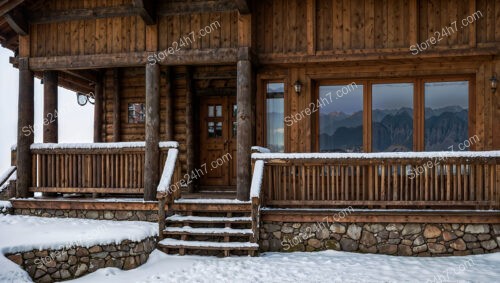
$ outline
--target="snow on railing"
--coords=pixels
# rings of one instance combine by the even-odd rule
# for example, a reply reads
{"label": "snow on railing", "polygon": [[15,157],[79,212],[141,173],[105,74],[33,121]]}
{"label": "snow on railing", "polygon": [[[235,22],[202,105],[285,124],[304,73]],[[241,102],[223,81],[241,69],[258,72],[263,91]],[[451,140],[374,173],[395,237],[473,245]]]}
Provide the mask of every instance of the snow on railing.
{"label": "snow on railing", "polygon": [[254,171],[251,184],[250,197],[251,198],[257,197],[256,198],[260,197],[261,188],[263,179],[264,165],[264,161],[262,160],[257,160],[255,163],[254,167]]}
{"label": "snow on railing", "polygon": [[[145,147],[145,142],[113,142],[111,143],[36,143],[31,145],[30,149],[109,149],[132,148],[141,148]],[[159,148],[178,148],[178,143],[173,141],[159,142]]]}
{"label": "snow on railing", "polygon": [[259,146],[252,146],[251,149],[252,152],[265,153],[272,153],[270,152],[272,151],[267,148]]}
{"label": "snow on railing", "polygon": [[177,148],[173,148],[168,150],[168,153],[166,161],[164,167],[160,182],[157,188],[157,192],[162,193],[167,193],[171,183],[175,170],[177,159],[178,154],[178,150]]}
{"label": "snow on railing", "polygon": [[9,185],[10,181],[12,181],[16,179],[17,177],[16,171],[16,167],[14,166],[10,166],[0,177],[0,192],[1,192]]}
{"label": "snow on railing", "polygon": [[500,158],[500,151],[435,151],[433,152],[391,152],[369,153],[253,153],[251,158],[260,160],[279,159],[407,159],[430,158]]}

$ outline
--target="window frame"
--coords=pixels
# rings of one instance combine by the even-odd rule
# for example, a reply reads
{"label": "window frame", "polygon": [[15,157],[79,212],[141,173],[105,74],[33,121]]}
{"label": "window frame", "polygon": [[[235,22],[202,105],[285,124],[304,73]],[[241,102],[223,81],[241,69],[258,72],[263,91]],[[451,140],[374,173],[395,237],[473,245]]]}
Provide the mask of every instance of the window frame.
{"label": "window frame", "polygon": [[262,105],[263,109],[262,114],[263,119],[262,120],[262,129],[263,143],[266,148],[268,147],[267,132],[267,85],[271,83],[283,83],[284,87],[283,99],[284,101],[284,115],[283,119],[284,129],[284,152],[288,152],[288,128],[285,124],[285,118],[289,112],[289,105],[287,97],[288,97],[287,93],[288,87],[287,80],[283,78],[284,79],[278,79],[262,80],[262,91],[263,89]]}
{"label": "window frame", "polygon": [[[319,90],[320,86],[333,85],[347,85],[354,82],[358,85],[363,85],[363,152],[373,152],[372,147],[372,85],[377,84],[404,83],[413,83],[414,87],[413,92],[413,151],[425,151],[425,147],[424,143],[425,139],[424,135],[425,131],[425,83],[440,82],[468,81],[469,85],[468,101],[469,105],[468,114],[468,132],[469,138],[475,134],[475,98],[475,75],[470,74],[466,75],[444,75],[439,77],[433,76],[400,77],[384,78],[326,79],[315,80],[314,87],[312,98],[315,102],[319,97]],[[319,110],[312,118],[314,122],[312,139],[313,148],[317,153],[320,149],[319,138],[320,134],[319,115]],[[475,151],[475,146],[471,145],[470,149]]]}

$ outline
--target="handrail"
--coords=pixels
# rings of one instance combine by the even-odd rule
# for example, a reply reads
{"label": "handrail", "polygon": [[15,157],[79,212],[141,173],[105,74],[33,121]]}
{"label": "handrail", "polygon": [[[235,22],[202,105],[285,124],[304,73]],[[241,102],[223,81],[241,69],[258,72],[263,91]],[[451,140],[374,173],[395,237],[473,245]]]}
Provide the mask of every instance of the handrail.
{"label": "handrail", "polygon": [[178,163],[178,152],[179,152],[177,148],[173,148],[168,150],[168,154],[159,184],[157,188],[157,194],[159,213],[158,220],[159,230],[159,234],[160,240],[163,239],[163,232],[162,232],[165,228],[165,220],[168,210],[171,206],[176,198],[180,197],[180,180],[181,178],[180,173],[181,175],[180,167]]}
{"label": "handrail", "polygon": [[264,160],[257,160],[254,165],[254,172],[252,178],[250,193],[251,205],[252,230],[253,233],[252,242],[259,242],[260,217],[260,208],[262,204],[261,196],[262,190],[261,191],[263,181],[264,173]]}
{"label": "handrail", "polygon": [[170,189],[172,178],[173,178],[177,160],[178,153],[178,149],[174,148],[175,149],[170,149],[169,148],[167,157],[162,174],[159,184],[157,188],[157,193],[162,194],[168,194],[173,192],[174,191]]}
{"label": "handrail", "polygon": [[13,180],[16,176],[16,170],[17,170],[16,166],[10,166],[0,177],[0,192],[1,192],[8,186],[10,181],[14,181]]}

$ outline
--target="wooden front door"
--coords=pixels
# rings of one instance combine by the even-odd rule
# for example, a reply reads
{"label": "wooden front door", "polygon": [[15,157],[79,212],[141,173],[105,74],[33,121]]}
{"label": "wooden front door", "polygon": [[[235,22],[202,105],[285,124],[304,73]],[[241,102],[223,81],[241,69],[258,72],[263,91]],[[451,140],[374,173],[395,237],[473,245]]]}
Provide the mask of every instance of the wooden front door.
{"label": "wooden front door", "polygon": [[205,172],[201,177],[200,186],[232,186],[236,185],[236,138],[237,120],[236,96],[226,96],[224,97],[212,97],[202,98],[200,102],[200,167]]}

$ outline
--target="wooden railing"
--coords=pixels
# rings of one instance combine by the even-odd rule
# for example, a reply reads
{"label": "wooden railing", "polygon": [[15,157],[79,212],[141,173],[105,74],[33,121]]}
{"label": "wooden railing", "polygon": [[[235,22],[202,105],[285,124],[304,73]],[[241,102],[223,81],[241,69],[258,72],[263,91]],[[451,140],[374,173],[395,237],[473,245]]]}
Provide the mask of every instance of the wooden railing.
{"label": "wooden railing", "polygon": [[[131,142],[129,143],[104,143],[82,144],[34,144],[31,148],[33,163],[33,183],[29,190],[33,192],[60,193],[104,193],[127,194],[143,194],[144,188],[144,172],[145,146],[144,142]],[[160,166],[164,165],[169,148],[176,147],[178,143],[170,142],[162,142],[160,146]]]}
{"label": "wooden railing", "polygon": [[267,206],[290,207],[321,207],[354,206],[372,208],[458,208],[467,207],[479,209],[500,209],[500,150],[489,152],[433,152],[400,154],[396,153],[346,154],[331,153],[325,154],[279,154],[253,153],[252,159],[265,161],[264,177],[262,183],[263,196],[261,202]]}
{"label": "wooden railing", "polygon": [[181,194],[181,187],[184,182],[182,182],[181,167],[179,163],[178,154],[178,149],[173,148],[168,150],[168,157],[164,163],[163,171],[160,182],[157,189],[157,195],[159,211],[158,223],[159,225],[159,234],[160,240],[163,239],[163,231],[165,228],[166,222],[166,218],[168,211],[174,202],[174,200],[180,198]]}

